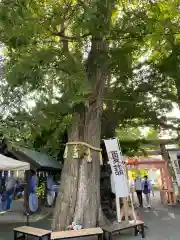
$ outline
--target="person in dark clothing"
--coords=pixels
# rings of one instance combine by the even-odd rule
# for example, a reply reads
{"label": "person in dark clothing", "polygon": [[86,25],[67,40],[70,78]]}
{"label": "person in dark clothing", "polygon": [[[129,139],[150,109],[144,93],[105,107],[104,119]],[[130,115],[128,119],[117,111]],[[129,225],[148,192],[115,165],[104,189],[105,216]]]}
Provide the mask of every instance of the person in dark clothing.
{"label": "person in dark clothing", "polygon": [[145,175],[144,180],[142,183],[142,188],[143,192],[145,195],[148,206],[148,208],[151,208],[150,203],[150,193],[152,189],[151,183],[148,179],[148,176],[146,176]]}

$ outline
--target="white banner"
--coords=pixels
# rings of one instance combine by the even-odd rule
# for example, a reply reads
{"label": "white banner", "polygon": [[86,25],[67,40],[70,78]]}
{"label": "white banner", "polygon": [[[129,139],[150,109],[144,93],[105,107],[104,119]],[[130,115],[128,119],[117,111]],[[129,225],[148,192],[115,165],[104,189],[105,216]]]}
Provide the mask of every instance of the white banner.
{"label": "white banner", "polygon": [[108,140],[104,140],[108,157],[109,159],[109,163],[111,167],[112,172],[112,176],[114,180],[111,184],[113,185],[114,184],[115,191],[116,193],[116,197],[125,197],[129,196],[129,192],[128,183],[127,179],[126,174],[125,166],[123,162],[123,157],[119,148],[118,140],[116,139],[110,139]]}
{"label": "white banner", "polygon": [[180,188],[180,170],[178,161],[177,156],[177,152],[175,151],[168,151],[169,153],[170,158],[173,169],[174,170],[177,183],[177,184]]}

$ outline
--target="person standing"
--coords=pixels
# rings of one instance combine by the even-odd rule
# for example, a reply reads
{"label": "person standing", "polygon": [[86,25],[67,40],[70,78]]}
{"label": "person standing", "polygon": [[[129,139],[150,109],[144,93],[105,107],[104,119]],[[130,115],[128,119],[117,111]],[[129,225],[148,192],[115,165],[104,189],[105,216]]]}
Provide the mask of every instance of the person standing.
{"label": "person standing", "polygon": [[37,177],[34,170],[31,170],[30,186],[30,193],[34,193],[33,194],[36,192],[37,184]]}
{"label": "person standing", "polygon": [[15,190],[16,184],[16,180],[15,180],[13,172],[11,172],[10,176],[7,181],[6,184],[7,201],[7,210],[10,211],[11,211],[11,205],[13,197]]}
{"label": "person standing", "polygon": [[47,183],[46,181],[47,187],[47,200],[48,206],[52,206],[55,200],[55,192],[53,187],[55,186],[55,183],[53,179],[53,175],[49,174],[47,178]]}
{"label": "person standing", "polygon": [[144,195],[145,195],[148,206],[148,208],[151,208],[150,201],[150,193],[152,189],[151,183],[148,179],[148,176],[146,176],[145,175],[144,180],[142,183],[142,188]]}
{"label": "person standing", "polygon": [[135,189],[139,203],[139,206],[142,207],[143,207],[143,203],[142,190],[142,182],[140,177],[138,175],[135,180]]}
{"label": "person standing", "polygon": [[38,205],[38,197],[36,193],[37,186],[38,182],[38,179],[36,174],[34,170],[31,170],[30,186],[29,204],[29,208],[31,212],[35,212],[37,211],[39,206]]}
{"label": "person standing", "polygon": [[47,189],[48,191],[52,191],[53,189],[53,187],[55,184],[53,180],[53,177],[50,173],[47,178],[47,183],[46,181],[47,185]]}

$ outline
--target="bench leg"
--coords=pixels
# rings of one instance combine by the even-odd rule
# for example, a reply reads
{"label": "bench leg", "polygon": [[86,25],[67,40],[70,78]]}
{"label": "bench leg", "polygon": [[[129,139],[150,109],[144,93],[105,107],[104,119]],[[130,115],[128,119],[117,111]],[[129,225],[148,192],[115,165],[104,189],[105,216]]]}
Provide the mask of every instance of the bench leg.
{"label": "bench leg", "polygon": [[14,240],[15,240],[19,239],[17,237],[17,233],[18,232],[14,231]]}
{"label": "bench leg", "polygon": [[44,240],[42,239],[51,240],[51,234],[47,234],[47,235],[39,237],[38,240]]}
{"label": "bench leg", "polygon": [[111,240],[112,240],[112,234],[113,233],[109,232],[104,231],[102,236],[103,238],[103,240],[108,240],[106,239]]}
{"label": "bench leg", "polygon": [[[103,234],[99,234],[98,236],[98,240],[103,240]],[[48,239],[48,240],[52,240],[50,239],[52,238]]]}
{"label": "bench leg", "polygon": [[103,240],[107,240],[107,232],[103,231]]}
{"label": "bench leg", "polygon": [[44,240],[42,239],[51,240],[51,234],[47,234],[47,235],[39,237],[38,240]]}
{"label": "bench leg", "polygon": [[47,236],[47,240],[51,240],[51,234],[48,234]]}
{"label": "bench leg", "polygon": [[112,240],[112,233],[109,233],[109,240]]}
{"label": "bench leg", "polygon": [[138,236],[138,231],[139,233],[138,229],[137,225],[136,227],[135,225],[134,232],[135,236]]}
{"label": "bench leg", "polygon": [[25,234],[20,234],[22,235],[18,236],[18,232],[14,231],[14,240],[19,240],[17,239],[24,240],[26,239]]}
{"label": "bench leg", "polygon": [[144,224],[142,224],[141,227],[141,234],[142,238],[145,238],[145,233]]}

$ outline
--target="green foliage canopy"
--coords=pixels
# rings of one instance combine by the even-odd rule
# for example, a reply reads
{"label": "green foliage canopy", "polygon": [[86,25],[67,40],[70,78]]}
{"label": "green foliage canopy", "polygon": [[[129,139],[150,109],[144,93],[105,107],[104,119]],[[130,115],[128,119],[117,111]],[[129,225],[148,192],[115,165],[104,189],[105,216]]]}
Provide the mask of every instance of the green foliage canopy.
{"label": "green foliage canopy", "polygon": [[[173,86],[171,86],[170,81],[165,81],[161,72],[155,65],[158,59],[161,59],[161,52],[156,49],[164,50],[163,42],[165,31],[164,25],[166,18],[175,19],[179,13],[176,9],[177,2],[172,3],[158,0],[156,4],[149,1],[90,1],[86,3],[79,0],[60,1],[46,0],[39,1],[35,0],[16,0],[12,1],[2,0],[0,4],[0,36],[5,48],[5,83],[2,87],[4,95],[3,97],[10,106],[11,121],[16,118],[13,129],[18,128],[18,133],[24,129],[27,133],[25,138],[33,145],[34,140],[36,144],[41,137],[42,144],[38,143],[38,148],[46,145],[50,148],[51,140],[55,143],[57,148],[59,136],[69,124],[74,107],[80,103],[87,104],[89,94],[91,94],[92,84],[88,81],[87,68],[91,68],[92,76],[94,65],[87,66],[87,57],[93,57],[91,50],[92,39],[98,41],[103,38],[108,42],[109,76],[105,86],[104,108],[102,122],[102,137],[112,137],[117,126],[135,126],[146,125],[170,127],[166,124],[166,113],[172,109],[171,99]],[[27,108],[26,103],[31,100],[35,101],[35,108]],[[95,61],[103,61],[103,51]],[[44,137],[45,133],[49,136],[49,141]],[[106,16],[106,24],[104,24],[104,16]],[[106,6],[109,4],[108,12]],[[140,61],[141,56],[144,60]]]}

